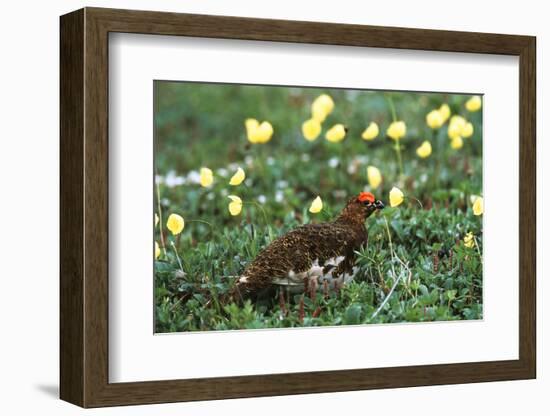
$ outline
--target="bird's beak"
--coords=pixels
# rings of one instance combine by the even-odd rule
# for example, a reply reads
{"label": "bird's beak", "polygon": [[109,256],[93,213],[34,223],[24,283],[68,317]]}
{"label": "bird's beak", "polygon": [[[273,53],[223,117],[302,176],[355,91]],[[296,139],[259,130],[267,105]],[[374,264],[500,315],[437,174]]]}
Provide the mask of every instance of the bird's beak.
{"label": "bird's beak", "polygon": [[375,208],[380,210],[384,208],[385,206],[383,202],[379,200],[376,200],[375,203]]}

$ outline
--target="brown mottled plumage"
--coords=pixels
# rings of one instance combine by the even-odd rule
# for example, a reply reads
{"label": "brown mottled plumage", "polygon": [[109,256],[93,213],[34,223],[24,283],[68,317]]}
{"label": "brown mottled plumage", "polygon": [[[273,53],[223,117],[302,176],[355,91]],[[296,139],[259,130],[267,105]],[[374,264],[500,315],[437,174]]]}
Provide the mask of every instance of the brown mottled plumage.
{"label": "brown mottled plumage", "polygon": [[371,193],[363,192],[357,196],[350,199],[337,218],[331,222],[303,225],[276,239],[259,253],[255,259],[247,266],[243,274],[238,280],[234,291],[242,297],[267,288],[273,284],[302,284],[307,277],[314,286],[320,283],[318,279],[328,275],[332,279],[342,281],[347,277],[352,276],[355,259],[355,251],[367,242],[368,236],[364,221],[375,211],[384,207],[383,203],[375,198]]}

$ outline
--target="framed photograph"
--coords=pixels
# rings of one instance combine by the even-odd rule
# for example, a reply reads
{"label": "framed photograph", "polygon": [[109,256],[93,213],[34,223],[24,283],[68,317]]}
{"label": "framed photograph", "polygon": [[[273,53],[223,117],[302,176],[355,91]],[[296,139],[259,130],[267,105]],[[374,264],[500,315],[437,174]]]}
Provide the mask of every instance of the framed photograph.
{"label": "framed photograph", "polygon": [[536,240],[535,37],[444,31],[89,8],[61,16],[61,137],[60,398],[83,407],[93,407],[536,378],[535,285]]}

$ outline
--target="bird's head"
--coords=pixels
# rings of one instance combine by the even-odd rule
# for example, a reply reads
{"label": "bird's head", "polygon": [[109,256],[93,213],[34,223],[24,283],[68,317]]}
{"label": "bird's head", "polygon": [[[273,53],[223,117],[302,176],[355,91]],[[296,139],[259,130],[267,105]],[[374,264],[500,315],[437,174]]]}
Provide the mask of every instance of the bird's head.
{"label": "bird's head", "polygon": [[340,217],[345,220],[363,223],[368,217],[376,211],[384,208],[385,206],[382,201],[376,199],[372,193],[368,192],[361,192],[359,195],[355,196],[349,200],[346,206],[341,212]]}

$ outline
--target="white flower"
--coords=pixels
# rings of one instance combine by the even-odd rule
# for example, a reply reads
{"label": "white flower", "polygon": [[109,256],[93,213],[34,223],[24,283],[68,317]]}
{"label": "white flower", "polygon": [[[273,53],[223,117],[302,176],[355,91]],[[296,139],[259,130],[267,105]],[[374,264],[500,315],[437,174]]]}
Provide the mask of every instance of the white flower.
{"label": "white flower", "polygon": [[356,158],[355,160],[354,158],[348,166],[347,170],[348,174],[352,175],[356,173],[358,170],[359,163]]}
{"label": "white flower", "polygon": [[328,162],[329,167],[334,168],[336,168],[339,164],[339,159],[336,157],[332,157]]}
{"label": "white flower", "polygon": [[192,184],[199,184],[200,182],[200,174],[198,171],[192,170],[187,175],[186,179],[187,183]]}
{"label": "white flower", "polygon": [[288,188],[289,182],[285,180],[278,180],[276,183],[276,188],[283,189],[284,189]]}
{"label": "white flower", "polygon": [[185,183],[185,179],[181,176],[176,175],[176,171],[170,170],[167,174],[164,180],[165,185],[170,188],[172,188],[181,185]]}
{"label": "white flower", "polygon": [[267,201],[267,199],[265,195],[259,195],[257,198],[258,202],[261,204],[265,204]]}
{"label": "white flower", "polygon": [[227,177],[229,173],[228,169],[224,168],[220,168],[215,172],[221,177]]}
{"label": "white flower", "polygon": [[283,202],[284,198],[284,195],[282,191],[281,190],[277,190],[275,194],[275,198],[274,198],[277,203],[279,203]]}
{"label": "white flower", "polygon": [[246,157],[245,155],[244,161],[247,166],[250,167],[253,165],[254,158],[252,156],[248,155]]}

